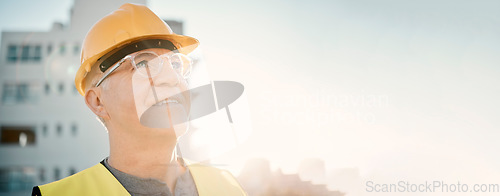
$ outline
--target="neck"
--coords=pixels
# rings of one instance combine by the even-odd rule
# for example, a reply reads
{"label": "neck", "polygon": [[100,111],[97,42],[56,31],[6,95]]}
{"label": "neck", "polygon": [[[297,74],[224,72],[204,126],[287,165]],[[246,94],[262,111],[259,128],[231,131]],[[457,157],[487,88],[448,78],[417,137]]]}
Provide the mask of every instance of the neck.
{"label": "neck", "polygon": [[139,135],[129,134],[121,130],[115,131],[111,130],[109,131],[110,143],[110,155],[108,159],[109,164],[114,168],[128,174],[143,178],[153,178],[165,182],[171,191],[175,190],[175,183],[178,177],[184,173],[185,169],[179,162],[176,152],[175,153],[177,140],[176,138],[153,137],[146,134]]}

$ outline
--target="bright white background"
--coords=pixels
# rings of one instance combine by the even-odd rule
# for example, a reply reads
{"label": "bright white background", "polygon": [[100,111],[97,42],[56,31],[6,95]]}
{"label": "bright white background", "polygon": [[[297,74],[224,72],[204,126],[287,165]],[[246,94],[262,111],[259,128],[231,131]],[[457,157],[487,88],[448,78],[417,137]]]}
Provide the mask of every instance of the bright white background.
{"label": "bright white background", "polygon": [[[441,179],[450,183],[500,183],[500,158],[497,153],[499,149],[500,123],[500,20],[499,3],[495,1],[310,1],[170,1],[150,0],[149,5],[160,17],[184,20],[185,33],[200,40],[208,69],[213,79],[238,81],[244,84],[251,114],[253,133],[247,141],[235,150],[245,158],[262,157],[270,160],[274,168],[280,168],[287,173],[294,173],[303,158],[320,158],[325,160],[327,171],[339,168],[358,168],[362,179],[383,183],[395,183],[399,180],[408,180],[417,183]],[[0,30],[16,30],[47,31],[54,21],[68,22],[72,1],[30,1],[26,0],[14,1],[0,0]]]}

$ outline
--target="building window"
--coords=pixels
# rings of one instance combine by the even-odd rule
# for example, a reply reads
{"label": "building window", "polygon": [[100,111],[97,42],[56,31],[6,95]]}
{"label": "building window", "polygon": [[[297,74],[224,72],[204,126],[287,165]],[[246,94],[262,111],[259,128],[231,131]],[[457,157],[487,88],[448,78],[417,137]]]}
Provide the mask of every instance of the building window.
{"label": "building window", "polygon": [[48,134],[48,125],[47,124],[43,124],[42,127],[42,133],[44,137],[45,135],[45,138]]}
{"label": "building window", "polygon": [[70,176],[76,174],[76,169],[73,167],[72,166],[69,170],[69,174]]}
{"label": "building window", "polygon": [[30,54],[30,47],[28,46],[22,46],[21,49],[21,59],[22,61],[26,61],[29,60]]}
{"label": "building window", "polygon": [[71,131],[73,136],[76,136],[78,131],[78,128],[76,123],[72,123],[71,127]]}
{"label": "building window", "polygon": [[58,137],[59,136],[63,135],[62,134],[62,125],[61,124],[57,124],[56,129]]}
{"label": "building window", "polygon": [[37,62],[41,60],[41,46],[39,45],[25,45],[19,46],[13,45],[9,45],[8,47],[7,58],[8,62],[17,62],[19,59],[23,62],[29,61],[33,61]]}
{"label": "building window", "polygon": [[28,98],[28,85],[25,83],[16,84],[8,83],[4,83],[2,102],[5,104],[10,104],[23,103],[27,102]]}
{"label": "building window", "polygon": [[22,147],[23,147],[27,145],[32,145],[35,143],[36,135],[33,127],[27,126],[2,126],[1,128],[0,139],[1,137],[0,142],[2,145],[6,144],[13,145],[11,144],[18,145]]}
{"label": "building window", "polygon": [[45,93],[47,96],[50,92],[50,84],[48,83],[46,83],[44,87],[45,91]]}
{"label": "building window", "polygon": [[19,192],[30,191],[35,184],[36,172],[35,168],[14,166],[15,167],[10,167],[0,168],[0,195],[18,195]]}
{"label": "building window", "polygon": [[52,44],[49,44],[47,47],[47,54],[50,55],[52,51]]}
{"label": "building window", "polygon": [[59,94],[60,92],[62,94],[64,91],[64,83],[62,82],[60,83],[59,84],[59,88],[58,86],[59,90]]}
{"label": "building window", "polygon": [[60,169],[56,167],[54,170],[54,178],[55,180],[59,180],[61,176],[61,174]]}
{"label": "building window", "polygon": [[41,47],[42,46],[38,45],[34,47],[33,55],[32,57],[34,61],[40,61],[41,59]]}
{"label": "building window", "polygon": [[18,59],[18,47],[15,45],[9,45],[8,48],[7,56],[7,60],[10,62],[16,62]]}
{"label": "building window", "polygon": [[36,102],[38,97],[36,92],[37,86],[36,84],[24,83],[10,83],[6,82],[8,83],[4,83],[2,93],[2,103],[7,105],[12,104],[32,103]]}
{"label": "building window", "polygon": [[46,174],[45,168],[41,167],[43,168],[40,168],[39,173],[39,179],[41,182],[45,182],[46,181],[46,177],[45,174],[46,176],[45,172]]}
{"label": "building window", "polygon": [[16,100],[18,100],[20,102],[27,102],[29,96],[28,95],[29,92],[28,85],[29,84],[23,83],[17,85],[17,89]]}
{"label": "building window", "polygon": [[62,43],[59,48],[59,53],[62,55],[66,54],[65,53],[66,48],[65,43]]}
{"label": "building window", "polygon": [[79,55],[80,53],[80,47],[78,43],[76,43],[73,48],[73,51],[75,55]]}
{"label": "building window", "polygon": [[4,83],[3,87],[2,96],[2,103],[5,104],[10,104],[17,103],[16,96],[17,98],[18,90],[16,84],[12,84]]}

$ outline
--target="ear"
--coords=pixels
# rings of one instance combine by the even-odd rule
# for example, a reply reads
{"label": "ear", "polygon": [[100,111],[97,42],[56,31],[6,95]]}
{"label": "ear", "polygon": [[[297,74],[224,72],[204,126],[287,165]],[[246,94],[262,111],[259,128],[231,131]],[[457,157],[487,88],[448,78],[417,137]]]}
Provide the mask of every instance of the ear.
{"label": "ear", "polygon": [[93,112],[93,113],[102,118],[105,120],[109,120],[110,119],[105,107],[104,106],[99,96],[101,94],[97,91],[98,90],[93,88],[89,90],[88,90],[86,94],[85,95],[85,101],[87,105]]}

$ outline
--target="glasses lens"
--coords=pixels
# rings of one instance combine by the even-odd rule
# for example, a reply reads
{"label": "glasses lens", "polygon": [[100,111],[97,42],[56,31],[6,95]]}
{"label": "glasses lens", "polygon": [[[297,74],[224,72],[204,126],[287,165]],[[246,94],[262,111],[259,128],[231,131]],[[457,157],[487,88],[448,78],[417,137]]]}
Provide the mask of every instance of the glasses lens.
{"label": "glasses lens", "polygon": [[179,53],[178,53],[174,55],[173,55],[171,59],[172,66],[175,70],[177,66],[178,68],[176,69],[180,72],[177,72],[186,78],[189,77],[191,71],[192,63],[192,59],[187,56],[183,54]]}
{"label": "glasses lens", "polygon": [[191,58],[185,55],[180,53],[177,53],[173,54],[169,53],[167,54],[161,55],[164,61],[169,62],[172,69],[176,71],[179,75],[185,77],[183,78],[187,78],[190,74],[192,65],[192,61]]}
{"label": "glasses lens", "polygon": [[140,53],[136,56],[135,56],[133,60],[136,68],[139,73],[144,76],[149,77],[153,77],[160,73],[162,66],[161,67],[162,62],[161,58],[159,58],[156,54],[147,52],[143,53]]}
{"label": "glasses lens", "polygon": [[173,70],[175,70],[179,75],[183,75],[183,62],[181,58],[176,54],[173,55],[169,57],[169,61]]}

